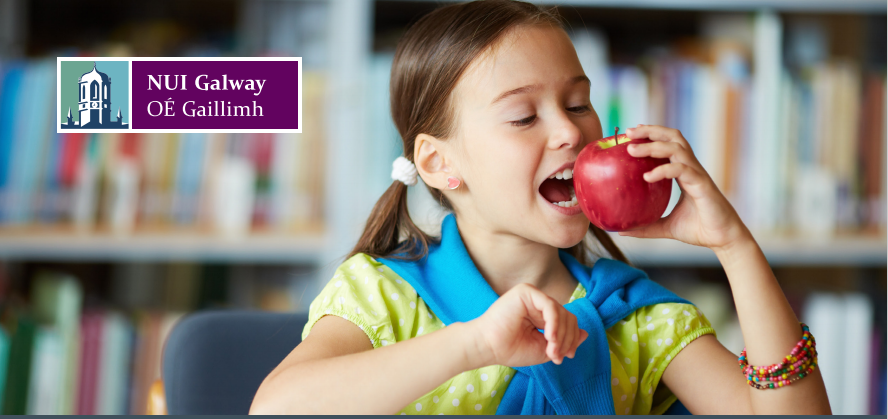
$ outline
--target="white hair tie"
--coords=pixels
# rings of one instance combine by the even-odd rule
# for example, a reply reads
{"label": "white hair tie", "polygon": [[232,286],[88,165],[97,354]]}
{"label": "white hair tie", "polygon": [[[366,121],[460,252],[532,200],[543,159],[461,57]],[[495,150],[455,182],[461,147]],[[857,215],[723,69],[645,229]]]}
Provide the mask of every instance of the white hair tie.
{"label": "white hair tie", "polygon": [[414,186],[417,182],[417,171],[415,165],[405,157],[399,156],[393,163],[393,167],[391,175],[392,179],[399,181],[408,186]]}

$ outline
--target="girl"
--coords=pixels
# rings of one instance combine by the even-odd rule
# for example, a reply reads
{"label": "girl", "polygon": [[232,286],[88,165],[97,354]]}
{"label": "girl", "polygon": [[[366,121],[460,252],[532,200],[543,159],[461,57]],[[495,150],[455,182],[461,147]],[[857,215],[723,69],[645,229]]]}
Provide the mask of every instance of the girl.
{"label": "girl", "polygon": [[[748,351],[739,364],[765,366],[788,359],[786,371],[780,365],[750,381],[737,367],[738,358],[719,343],[707,319],[695,306],[652,282],[631,266],[606,233],[590,225],[572,198],[571,169],[581,148],[602,136],[600,121],[589,101],[591,85],[557,16],[526,3],[490,0],[442,7],[415,22],[398,44],[391,75],[391,111],[407,152],[395,162],[394,181],[376,205],[357,246],[312,304],[301,344],[264,380],[255,397],[250,413],[470,414],[519,413],[660,414],[678,399],[694,414],[779,413],[825,414],[830,411],[809,336],[792,311],[755,240],[698,162],[679,131],[643,124],[626,132],[632,138],[649,137],[653,143],[629,146],[631,156],[669,158],[670,162],[643,175],[647,182],[676,178],[683,195],[670,215],[649,226],[619,234],[642,238],[665,237],[713,249],[728,275]],[[413,224],[407,211],[406,194],[418,175],[450,214],[444,218],[440,237],[429,237]],[[588,262],[584,239],[590,231],[610,257]]]}

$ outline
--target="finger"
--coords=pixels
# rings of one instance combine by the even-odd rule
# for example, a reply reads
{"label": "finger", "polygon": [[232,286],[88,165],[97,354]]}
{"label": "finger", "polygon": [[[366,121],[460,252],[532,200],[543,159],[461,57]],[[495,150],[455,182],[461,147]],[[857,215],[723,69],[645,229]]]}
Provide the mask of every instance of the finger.
{"label": "finger", "polygon": [[651,143],[631,144],[628,145],[627,150],[631,156],[639,158],[646,157],[670,159],[671,162],[679,162],[696,166],[697,162],[692,152],[677,143],[671,142],[649,142]]}
{"label": "finger", "polygon": [[652,183],[666,179],[677,179],[682,182],[684,187],[705,185],[707,179],[702,174],[692,167],[686,164],[679,162],[674,162],[657,166],[652,170],[643,174],[643,177],[647,182]]}
{"label": "finger", "polygon": [[543,354],[541,358],[538,359],[537,363],[543,363],[547,362],[548,358],[545,354],[548,343],[543,334],[533,330],[532,338],[536,346],[536,352],[533,354]]}
{"label": "finger", "polygon": [[577,350],[580,345],[586,340],[588,336],[588,332],[578,327],[578,332],[576,336],[574,344],[570,354],[570,358],[574,358]]}
{"label": "finger", "polygon": [[570,351],[573,337],[573,329],[572,320],[573,314],[571,313],[562,306],[560,315],[563,319],[562,324],[562,335],[558,353],[562,363],[564,358],[568,353]]}
{"label": "finger", "polygon": [[556,338],[559,331],[558,324],[558,315],[555,301],[540,291],[535,289],[531,291],[531,298],[535,307],[542,312],[544,321],[543,329],[545,337],[548,342],[547,354],[554,360],[557,343]]}
{"label": "finger", "polygon": [[519,294],[521,300],[525,305],[528,317],[534,327],[538,329],[542,329],[544,333],[544,337],[549,341],[546,312],[544,305],[545,301],[540,302],[540,295],[547,297],[541,291],[531,286],[526,286],[520,285],[516,287],[521,287],[523,292]]}
{"label": "finger", "polygon": [[559,306],[559,326],[560,330],[558,342],[558,350],[556,355],[559,359],[559,362],[563,362],[563,358],[569,348],[568,346],[570,342],[567,340],[570,333],[570,317],[572,314],[566,310],[563,306]]}
{"label": "finger", "polygon": [[627,230],[618,232],[619,235],[640,238],[671,238],[667,224],[668,217],[665,217],[643,227],[631,230]]}
{"label": "finger", "polygon": [[577,327],[577,323],[576,316],[570,313],[568,320],[568,335],[566,338],[566,343],[564,349],[564,355],[573,358],[573,354],[575,350],[575,346],[577,341],[579,337],[579,328]]}
{"label": "finger", "polygon": [[653,141],[674,142],[679,144],[686,148],[690,149],[690,146],[679,130],[676,129],[653,125],[646,125],[639,127],[627,129],[626,133],[631,139],[642,138],[647,138]]}
{"label": "finger", "polygon": [[[574,341],[572,347],[572,357],[575,356],[576,351],[578,347],[585,338],[583,334],[586,332],[577,325],[577,328]],[[588,336],[588,334],[585,335]]]}

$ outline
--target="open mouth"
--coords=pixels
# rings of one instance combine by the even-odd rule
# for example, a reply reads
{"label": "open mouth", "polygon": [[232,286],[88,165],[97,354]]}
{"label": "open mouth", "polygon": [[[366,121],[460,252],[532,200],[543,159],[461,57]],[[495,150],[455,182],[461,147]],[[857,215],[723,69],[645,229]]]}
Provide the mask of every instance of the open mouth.
{"label": "open mouth", "polygon": [[568,168],[556,173],[542,183],[539,188],[540,194],[551,203],[560,207],[569,208],[577,205],[577,200],[572,179],[572,169]]}

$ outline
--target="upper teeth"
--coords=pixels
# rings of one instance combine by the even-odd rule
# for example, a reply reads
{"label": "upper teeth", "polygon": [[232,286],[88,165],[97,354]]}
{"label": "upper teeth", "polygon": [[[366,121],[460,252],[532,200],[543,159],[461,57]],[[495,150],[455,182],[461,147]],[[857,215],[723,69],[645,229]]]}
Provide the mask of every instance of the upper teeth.
{"label": "upper teeth", "polygon": [[550,179],[572,179],[572,169],[568,168],[561,171],[563,172],[558,172],[553,175],[548,178]]}

